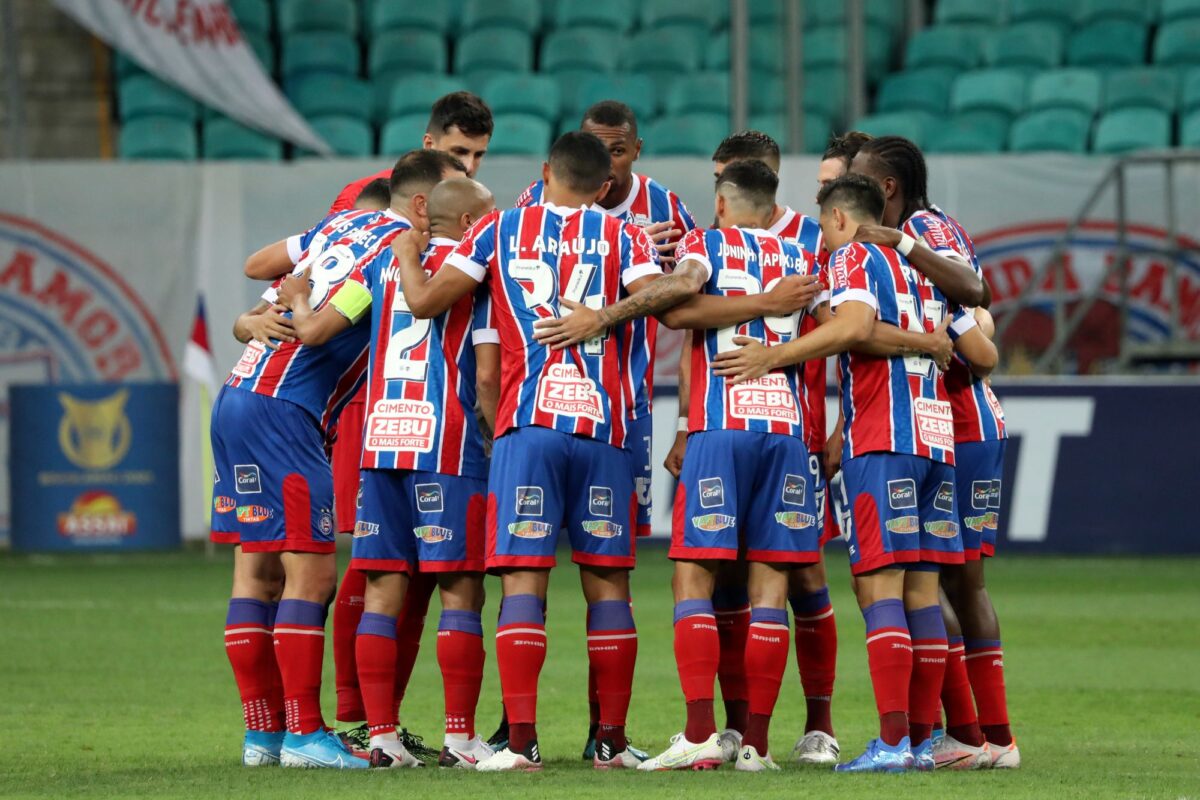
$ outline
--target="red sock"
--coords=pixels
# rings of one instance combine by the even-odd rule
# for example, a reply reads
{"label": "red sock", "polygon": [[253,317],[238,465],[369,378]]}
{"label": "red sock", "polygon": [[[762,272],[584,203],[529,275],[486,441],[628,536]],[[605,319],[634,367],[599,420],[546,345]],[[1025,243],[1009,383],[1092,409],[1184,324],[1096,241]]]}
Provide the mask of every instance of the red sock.
{"label": "red sock", "polygon": [[397,715],[413,671],[420,648],[425,619],[432,595],[437,586],[436,576],[429,573],[418,573],[411,576],[400,614],[397,619],[396,642],[397,650],[394,695],[397,711]]}
{"label": "red sock", "polygon": [[746,646],[751,614],[748,596],[744,589],[718,589],[714,594],[713,602],[719,640],[719,658],[717,674],[726,714],[726,727],[742,732],[746,729],[749,697],[745,664]]}
{"label": "red sock", "polygon": [[687,600],[675,604],[674,652],[683,692],[687,706],[687,722],[684,733],[689,742],[700,743],[716,732],[713,712],[714,684],[718,668],[720,644],[712,602],[707,600]]}
{"label": "red sock", "polygon": [[880,738],[888,745],[895,745],[909,733],[907,723],[910,684],[913,666],[913,653],[902,602],[898,599],[887,599],[876,602],[863,610],[867,630],[866,637],[869,667],[877,708],[881,722]]}
{"label": "red sock", "polygon": [[397,659],[396,618],[383,614],[367,612],[362,615],[356,641],[356,656],[360,687],[366,712],[366,719],[371,736],[395,732],[397,723],[396,706],[393,694]]}
{"label": "red sock", "polygon": [[939,707],[947,660],[947,635],[940,606],[935,605],[907,611],[906,615],[913,651],[913,665],[909,696],[910,736],[914,747],[930,738],[934,723],[939,720]]}
{"label": "red sock", "polygon": [[446,733],[473,737],[475,733],[475,713],[480,693],[485,657],[482,641],[482,628],[480,614],[475,612],[443,609],[439,622],[437,645],[437,657],[443,680],[445,704]]}
{"label": "red sock", "polygon": [[795,596],[790,599],[794,614],[795,626],[795,649],[799,673],[805,697],[807,714],[805,732],[817,730],[834,736],[831,715],[831,700],[836,674],[837,646],[837,632],[835,615],[829,600],[828,587],[817,592]]}
{"label": "red sock", "polygon": [[310,601],[285,599],[280,602],[274,629],[275,654],[283,685],[287,730],[295,734],[307,734],[323,729],[325,725],[320,706],[320,693],[324,647],[324,631],[325,609],[323,604]]}
{"label": "red sock", "polygon": [[966,666],[963,637],[950,637],[949,642],[946,672],[941,695],[941,700],[946,716],[946,731],[948,735],[967,745],[978,747],[985,742],[979,725]]}
{"label": "red sock", "polygon": [[600,707],[598,695],[594,668],[589,658],[588,673],[588,694],[589,716],[589,725],[594,728],[599,725],[600,715]]}
{"label": "red sock", "polygon": [[780,608],[755,608],[751,613],[745,655],[745,673],[749,690],[749,721],[744,733],[743,744],[755,747],[761,755],[769,754],[768,729],[770,719],[777,700],[789,653],[789,634],[787,612]]}
{"label": "red sock", "polygon": [[610,739],[619,752],[626,747],[625,729],[638,647],[638,638],[629,600],[611,600],[589,604],[587,616],[587,642],[590,674],[594,675],[599,713],[597,739]]}
{"label": "red sock", "polygon": [[988,742],[1006,747],[1013,741],[1008,718],[1003,666],[1003,652],[1000,640],[983,640],[969,639],[965,641],[966,651],[966,666],[977,706],[979,722],[983,733]]}
{"label": "red sock", "polygon": [[225,647],[240,694],[246,729],[258,731],[282,731],[281,721],[283,706],[282,697],[276,690],[279,680],[270,621],[270,605],[262,601],[246,598],[234,598],[230,600],[225,629]]}
{"label": "red sock", "polygon": [[531,740],[536,739],[536,717],[538,682],[546,657],[547,641],[541,600],[536,595],[507,595],[502,602],[496,640],[496,652],[504,703],[510,724],[510,751],[522,752]]}
{"label": "red sock", "polygon": [[333,647],[337,701],[336,719],[345,722],[356,722],[364,720],[366,716],[359,687],[355,655],[357,628],[363,612],[363,598],[366,582],[365,573],[348,567],[342,578],[333,608]]}
{"label": "red sock", "polygon": [[[285,705],[282,678],[274,652],[274,645],[272,640],[272,657],[273,665],[269,670],[270,683],[268,693],[269,702],[275,717],[275,730],[280,731],[286,730],[285,715]],[[273,633],[279,602],[275,601],[269,604],[269,625]]]}

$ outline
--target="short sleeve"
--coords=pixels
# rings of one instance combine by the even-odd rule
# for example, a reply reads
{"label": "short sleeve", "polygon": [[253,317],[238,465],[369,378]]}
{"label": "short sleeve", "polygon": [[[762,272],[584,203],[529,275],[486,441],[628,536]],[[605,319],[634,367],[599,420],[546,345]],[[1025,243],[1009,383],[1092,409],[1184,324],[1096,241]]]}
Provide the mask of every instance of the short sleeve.
{"label": "short sleeve", "polygon": [[446,259],[446,263],[460,270],[477,282],[481,283],[485,280],[488,268],[495,261],[497,248],[497,231],[500,212],[495,210],[479,220],[469,229],[460,243]]}
{"label": "short sleeve", "polygon": [[542,194],[543,182],[539,180],[530,184],[521,194],[514,205],[517,208],[521,208],[539,204]]}
{"label": "short sleeve", "polygon": [[621,284],[627,287],[638,279],[651,275],[662,275],[663,271],[657,260],[656,250],[647,234],[639,227],[629,224],[623,224],[619,235],[621,251]]}
{"label": "short sleeve", "polygon": [[712,277],[713,268],[709,258],[704,237],[705,231],[694,228],[683,236],[677,247],[675,256],[677,265],[681,264],[686,260],[691,260],[700,263],[705,270],[706,280]]}
{"label": "short sleeve", "polygon": [[278,291],[285,276],[281,276],[275,279],[261,295],[261,299],[273,305],[278,301]]}
{"label": "short sleeve", "polygon": [[974,315],[974,309],[955,305],[953,310],[951,323],[948,327],[948,334],[952,340],[956,340],[961,336],[977,326],[977,322]]}
{"label": "short sleeve", "polygon": [[676,226],[685,233],[692,231],[696,228],[694,219],[680,198],[675,193],[671,192],[669,194],[671,204],[673,221]]}
{"label": "short sleeve", "polygon": [[832,256],[827,269],[830,280],[830,304],[833,309],[847,301],[863,302],[878,311],[878,300],[872,288],[867,263],[870,257],[870,252],[860,244],[853,243],[838,249]]}
{"label": "short sleeve", "polygon": [[499,344],[499,336],[492,317],[492,306],[489,291],[486,286],[480,286],[475,292],[473,297],[472,320],[472,345],[491,344]]}
{"label": "short sleeve", "polygon": [[902,228],[903,232],[915,239],[922,242],[933,251],[946,256],[960,259],[969,263],[971,260],[968,253],[961,252],[959,243],[950,225],[943,220],[930,214],[921,214],[909,219]]}

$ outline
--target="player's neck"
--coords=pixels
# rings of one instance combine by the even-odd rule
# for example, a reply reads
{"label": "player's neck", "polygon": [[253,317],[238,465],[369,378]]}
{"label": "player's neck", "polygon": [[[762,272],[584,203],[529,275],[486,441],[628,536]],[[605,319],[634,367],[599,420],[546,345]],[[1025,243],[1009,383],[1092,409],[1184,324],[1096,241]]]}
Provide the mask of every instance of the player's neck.
{"label": "player's neck", "polygon": [[769,229],[769,224],[764,225],[764,219],[760,217],[756,218],[747,215],[745,216],[736,216],[720,220],[720,227],[725,228],[760,229]]}
{"label": "player's neck", "polygon": [[546,204],[573,209],[590,207],[594,201],[594,197],[564,190],[558,187],[547,189],[544,198]]}
{"label": "player's neck", "polygon": [[621,184],[614,183],[606,194],[601,200],[597,201],[600,206],[606,209],[612,209],[621,205],[627,200],[632,189],[634,182],[632,173],[628,180]]}
{"label": "player's neck", "polygon": [[785,206],[775,205],[773,212],[768,225],[765,226],[768,230],[778,223],[787,213],[789,209]]}
{"label": "player's neck", "polygon": [[430,230],[430,235],[431,239],[435,239],[440,238],[455,241],[459,241],[463,238],[460,233],[451,230],[444,226],[431,223]]}

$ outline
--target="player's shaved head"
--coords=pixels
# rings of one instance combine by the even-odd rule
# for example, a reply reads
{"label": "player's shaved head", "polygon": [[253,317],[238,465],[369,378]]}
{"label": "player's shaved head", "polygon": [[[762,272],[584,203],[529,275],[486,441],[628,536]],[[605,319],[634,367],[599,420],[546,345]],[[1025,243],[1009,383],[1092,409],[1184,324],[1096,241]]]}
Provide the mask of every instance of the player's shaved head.
{"label": "player's shaved head", "polygon": [[817,201],[823,217],[835,208],[857,221],[878,224],[882,218],[886,201],[882,190],[876,181],[866,176],[852,173],[832,181],[823,187],[818,194]]}
{"label": "player's shaved head", "polygon": [[596,126],[608,128],[627,128],[630,136],[636,138],[638,129],[636,116],[632,108],[625,104],[616,100],[604,100],[594,104],[585,111],[581,124],[581,129],[586,130],[591,126]]}
{"label": "player's shaved head", "polygon": [[446,153],[435,150],[422,149],[410,151],[400,158],[393,169],[389,184],[394,206],[397,198],[405,200],[419,194],[428,194],[434,186],[444,179],[458,175],[466,176],[466,168],[460,160]]}
{"label": "player's shaved head", "polygon": [[716,164],[725,165],[737,160],[754,159],[764,162],[775,172],[779,171],[781,163],[781,155],[778,143],[766,133],[754,130],[745,130],[726,137],[713,153],[712,159]]}
{"label": "player's shaved head", "polygon": [[768,217],[774,212],[776,194],[779,183],[778,174],[760,159],[742,159],[728,163],[716,181],[716,191],[728,204],[759,216],[764,215]]}
{"label": "player's shaved head", "polygon": [[438,183],[429,194],[428,211],[432,231],[459,239],[465,231],[464,216],[472,222],[486,215],[495,207],[494,198],[491,191],[485,186],[477,181],[464,177],[453,177]]}
{"label": "player's shaved head", "polygon": [[560,136],[550,150],[548,161],[550,171],[555,181],[560,183],[571,192],[586,195],[598,193],[610,176],[612,160],[608,149],[598,136],[581,131],[571,131]]}

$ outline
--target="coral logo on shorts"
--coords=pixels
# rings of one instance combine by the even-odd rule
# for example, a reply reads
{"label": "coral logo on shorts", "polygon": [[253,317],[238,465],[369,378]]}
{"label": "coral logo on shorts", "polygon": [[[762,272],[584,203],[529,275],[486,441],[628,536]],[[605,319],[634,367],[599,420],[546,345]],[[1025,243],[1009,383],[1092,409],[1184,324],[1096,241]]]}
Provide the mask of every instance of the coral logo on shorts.
{"label": "coral logo on shorts", "polygon": [[598,516],[612,517],[613,495],[611,488],[593,486],[589,488],[589,510],[591,514]]}
{"label": "coral logo on shorts", "polygon": [[816,516],[800,512],[775,512],[775,518],[777,523],[791,530],[802,530],[813,526],[816,522]]}
{"label": "coral logo on shorts", "polygon": [[806,480],[803,476],[792,474],[786,474],[782,492],[782,502],[786,504],[797,505],[804,505],[806,496]]}
{"label": "coral logo on shorts", "polygon": [[442,527],[429,525],[414,528],[414,533],[416,537],[426,543],[432,544],[445,541],[449,541],[453,539],[453,530]]}
{"label": "coral logo on shorts", "polygon": [[1002,480],[996,479],[991,482],[991,487],[988,493],[988,503],[987,507],[990,509],[999,509],[1000,507]]}
{"label": "coral logo on shorts", "polygon": [[955,489],[953,483],[944,480],[940,485],[935,497],[933,505],[937,509],[949,513],[953,513],[954,509],[954,503]]}
{"label": "coral logo on shorts", "polygon": [[318,514],[318,528],[323,535],[332,535],[334,526],[333,516],[330,510],[322,508]]}
{"label": "coral logo on shorts", "polygon": [[236,510],[236,517],[239,522],[246,524],[261,523],[269,520],[274,517],[274,510],[265,506],[253,505],[246,505],[238,506]]}
{"label": "coral logo on shorts", "polygon": [[693,516],[691,519],[692,524],[696,529],[704,531],[716,531],[728,528],[733,528],[736,524],[736,517],[723,514],[706,514],[708,515]]}
{"label": "coral logo on shorts", "polygon": [[712,478],[699,479],[699,499],[701,508],[708,508],[724,506],[724,498],[723,481],[719,476]]}
{"label": "coral logo on shorts", "polygon": [[887,520],[885,526],[889,532],[899,534],[914,534],[919,532],[919,521],[917,516],[913,515],[909,515]]}
{"label": "coral logo on shorts", "polygon": [[442,486],[437,483],[415,484],[417,511],[424,513],[438,513],[443,511],[444,506]]}
{"label": "coral logo on shorts", "polygon": [[359,520],[355,524],[353,531],[353,538],[361,538],[378,535],[380,532],[380,525],[377,523]]}
{"label": "coral logo on shorts", "polygon": [[520,516],[543,516],[543,502],[544,496],[542,486],[517,486],[516,491],[516,514]]}
{"label": "coral logo on shorts", "polygon": [[986,529],[993,530],[997,529],[998,525],[998,514],[995,512],[988,512],[975,516],[966,516],[963,520],[964,524],[970,529],[977,532],[981,532]]}
{"label": "coral logo on shorts", "polygon": [[361,482],[356,493],[355,505],[356,509],[362,509],[362,501],[363,491],[362,487]]}
{"label": "coral logo on shorts", "polygon": [[609,521],[599,520],[601,521],[585,521],[581,523],[584,531],[595,537],[605,539],[619,537],[623,531],[623,526]]}
{"label": "coral logo on shorts", "polygon": [[552,533],[553,527],[551,524],[537,521],[520,521],[522,522],[510,523],[507,528],[510,534],[519,538],[534,539],[539,539],[548,537]]}
{"label": "coral logo on shorts", "polygon": [[931,521],[924,523],[925,530],[932,535],[940,538],[949,539],[955,538],[960,533],[956,522],[940,520],[938,521]]}
{"label": "coral logo on shorts", "polygon": [[259,465],[254,464],[247,465],[235,465],[235,491],[239,494],[252,494],[261,493],[262,489]]}
{"label": "coral logo on shorts", "polygon": [[216,495],[213,500],[213,508],[215,513],[220,514],[230,513],[236,509],[236,502],[234,498],[222,495]]}
{"label": "coral logo on shorts", "polygon": [[992,491],[992,481],[988,480],[984,481],[974,481],[972,485],[971,498],[972,508],[979,510],[988,508],[990,498]]}
{"label": "coral logo on shorts", "polygon": [[915,481],[912,479],[890,480],[887,485],[888,491],[889,506],[894,509],[917,508],[917,502]]}

